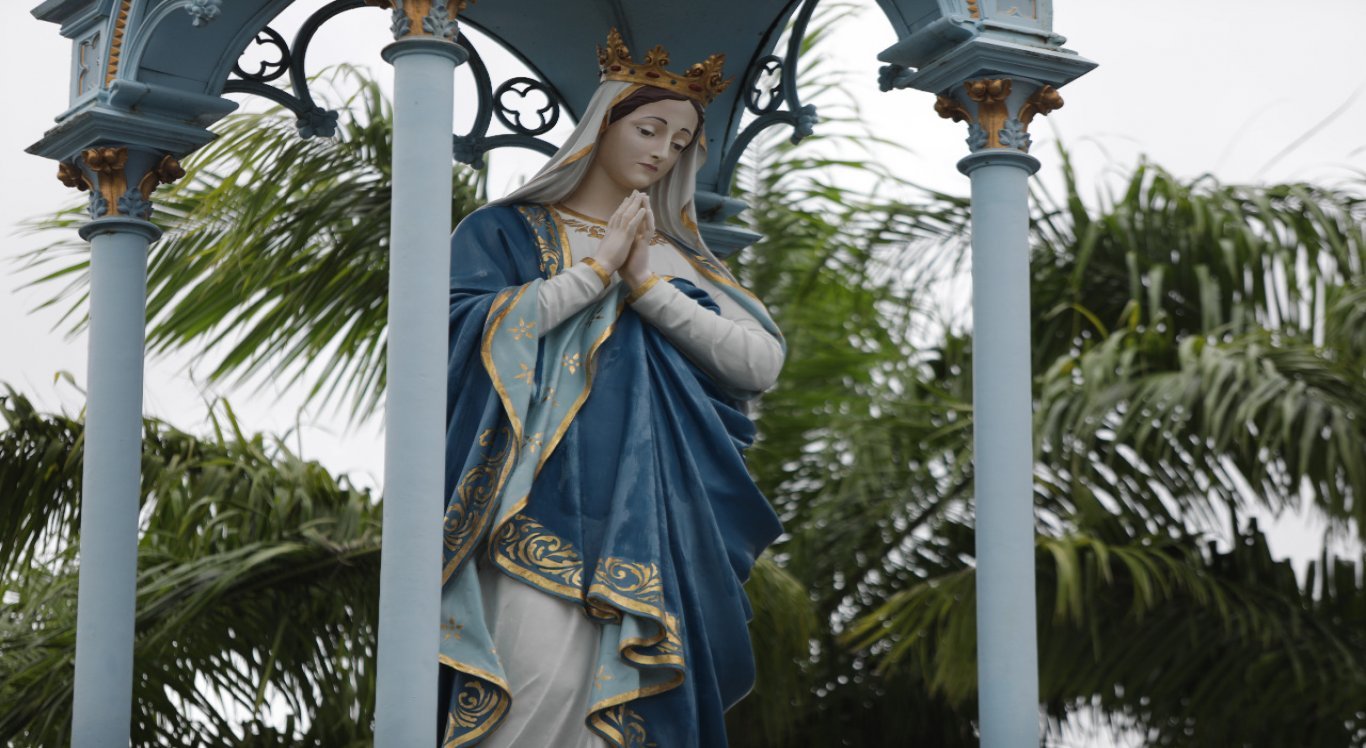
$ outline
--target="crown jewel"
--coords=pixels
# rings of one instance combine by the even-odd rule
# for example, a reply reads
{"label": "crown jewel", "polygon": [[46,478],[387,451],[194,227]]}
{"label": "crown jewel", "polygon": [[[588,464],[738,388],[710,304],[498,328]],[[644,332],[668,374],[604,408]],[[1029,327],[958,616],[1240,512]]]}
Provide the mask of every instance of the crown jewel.
{"label": "crown jewel", "polygon": [[706,105],[729,86],[733,79],[722,79],[724,54],[712,54],[702,62],[694,64],[681,74],[666,70],[670,56],[663,46],[658,45],[646,53],[644,59],[638,63],[633,60],[617,29],[613,27],[609,32],[606,48],[598,47],[600,80],[614,80],[645,84],[674,91]]}

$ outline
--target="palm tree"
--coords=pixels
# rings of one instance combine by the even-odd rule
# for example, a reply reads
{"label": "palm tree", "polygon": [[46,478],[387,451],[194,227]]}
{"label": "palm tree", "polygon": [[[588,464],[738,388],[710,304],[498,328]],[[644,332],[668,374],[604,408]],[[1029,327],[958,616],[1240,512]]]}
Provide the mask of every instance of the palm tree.
{"label": "palm tree", "polygon": [[[1357,564],[1325,555],[1301,577],[1272,557],[1251,514],[1309,505],[1339,534],[1360,534],[1366,485],[1366,281],[1360,192],[1303,185],[1228,187],[1208,178],[1185,182],[1144,164],[1117,198],[1088,203],[1069,167],[1061,201],[1037,195],[1033,257],[1040,653],[1043,694],[1055,726],[1084,703],[1160,745],[1341,745],[1366,743],[1366,596]],[[960,273],[965,259],[966,201],[916,188],[864,160],[823,158],[810,143],[761,147],[743,184],[750,226],[768,237],[732,263],[772,309],[791,346],[784,377],[757,409],[761,434],[749,462],[789,530],[751,582],[760,677],[755,693],[728,716],[734,745],[975,745],[970,326],[936,315],[941,284]],[[150,525],[180,527],[197,497],[204,517],[228,516],[233,542],[171,544],[171,533],[149,533],[143,542],[140,595],[139,649],[139,736],[198,734],[207,742],[335,744],[366,738],[373,641],[371,498],[301,462],[275,441],[235,433],[202,441],[150,423],[145,491]],[[339,141],[296,141],[290,119],[274,113],[233,117],[156,217],[169,231],[152,258],[149,342],[155,352],[186,348],[213,353],[218,378],[284,374],[364,418],[382,394],[388,110],[376,88],[362,83]],[[7,596],[0,692],[15,718],[0,718],[0,736],[24,744],[58,743],[66,724],[71,608],[70,551],[55,541],[74,532],[78,422],[30,413],[12,396],[10,426],[0,447],[0,490],[25,499],[0,511],[2,547],[22,550],[2,562]],[[278,582],[300,592],[286,634],[261,624],[249,645],[215,624],[214,610],[272,611],[276,578],[246,563],[281,547],[316,561],[314,577]],[[77,326],[84,281],[81,259],[52,246],[35,255],[47,282],[63,280]],[[190,703],[211,716],[215,703],[238,704],[244,719],[183,717],[197,678],[216,679],[217,694]],[[264,699],[283,693],[300,720],[277,730],[256,716]],[[480,201],[479,175],[456,170],[456,221]],[[877,174],[880,189],[863,194],[836,186],[843,168]],[[155,458],[166,440],[211,459]],[[279,662],[253,644],[293,636]],[[346,600],[326,599],[332,574],[351,580]],[[310,509],[276,514],[290,496]],[[222,488],[265,480],[271,491]],[[74,213],[43,225],[72,226]]]}
{"label": "palm tree", "polygon": [[[151,420],[144,428],[142,537],[139,554],[132,737],[136,745],[368,745],[373,696],[381,512],[373,496],[290,452],[281,440],[244,435],[228,407],[221,407],[210,437],[196,437]],[[0,399],[0,491],[6,500],[0,522],[0,577],[5,596],[0,615],[0,738],[8,745],[68,745],[73,678],[82,423],[68,416],[38,414],[26,399],[12,391]],[[281,704],[292,714],[282,726],[266,717],[269,703]]]}

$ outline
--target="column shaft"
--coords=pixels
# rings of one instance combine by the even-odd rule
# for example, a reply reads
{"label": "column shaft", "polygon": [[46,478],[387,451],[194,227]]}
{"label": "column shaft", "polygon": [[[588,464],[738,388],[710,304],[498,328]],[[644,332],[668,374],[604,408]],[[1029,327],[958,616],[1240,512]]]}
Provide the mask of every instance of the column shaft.
{"label": "column shaft", "polygon": [[85,425],[77,631],[72,745],[76,748],[129,745],[132,700],[137,528],[139,512],[147,249],[157,230],[146,222],[127,219],[106,219],[91,224],[85,233],[91,244],[91,271],[88,388]]}
{"label": "column shaft", "polygon": [[383,747],[427,746],[436,744],[440,574],[442,554],[449,241],[451,228],[453,75],[457,58],[442,47],[460,48],[448,42],[414,40],[397,42],[385,51],[395,68],[392,219],[389,302],[384,496],[375,745]]}
{"label": "column shaft", "polygon": [[977,564],[979,709],[983,748],[1036,748],[1039,744],[1038,672],[1035,609],[1031,367],[1028,247],[1028,177],[1039,167],[1036,159],[1016,151],[982,151],[964,159],[959,167],[971,177],[972,209],[973,354]]}

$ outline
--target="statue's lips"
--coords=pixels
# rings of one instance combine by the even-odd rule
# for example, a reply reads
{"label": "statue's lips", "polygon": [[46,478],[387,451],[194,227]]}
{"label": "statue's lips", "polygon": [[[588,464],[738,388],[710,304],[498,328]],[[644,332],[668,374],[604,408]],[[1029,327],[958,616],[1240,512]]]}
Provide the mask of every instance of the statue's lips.
{"label": "statue's lips", "polygon": [[645,163],[641,162],[638,164],[642,166],[653,172],[658,172],[658,167]]}

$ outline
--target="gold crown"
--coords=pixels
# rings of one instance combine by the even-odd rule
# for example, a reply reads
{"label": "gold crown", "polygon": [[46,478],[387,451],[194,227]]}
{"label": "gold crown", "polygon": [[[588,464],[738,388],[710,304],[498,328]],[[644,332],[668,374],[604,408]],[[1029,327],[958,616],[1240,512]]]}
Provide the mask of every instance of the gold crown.
{"label": "gold crown", "polygon": [[598,52],[601,80],[614,80],[645,84],[677,92],[706,106],[733,81],[722,77],[724,54],[711,54],[704,62],[693,64],[682,75],[664,69],[669,62],[669,53],[659,44],[646,53],[644,60],[638,63],[633,60],[617,29],[613,27],[609,32],[606,48],[598,47]]}

